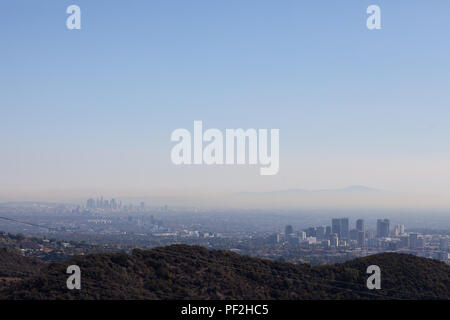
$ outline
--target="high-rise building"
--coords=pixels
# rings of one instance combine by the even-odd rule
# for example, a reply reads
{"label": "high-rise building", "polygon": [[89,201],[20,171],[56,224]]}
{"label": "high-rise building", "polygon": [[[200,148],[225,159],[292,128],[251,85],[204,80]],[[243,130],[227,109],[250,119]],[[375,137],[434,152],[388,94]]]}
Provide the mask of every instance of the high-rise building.
{"label": "high-rise building", "polygon": [[320,226],[316,228],[316,237],[319,239],[324,239],[325,237],[326,230],[326,226]]}
{"label": "high-rise building", "polygon": [[404,225],[396,225],[394,228],[394,235],[397,236],[404,234]]}
{"label": "high-rise building", "polygon": [[288,235],[293,233],[293,227],[291,225],[287,225],[285,228],[285,236],[287,240],[287,237]]}
{"label": "high-rise building", "polygon": [[358,246],[361,247],[365,247],[365,232],[363,231],[357,231],[357,238]]}
{"label": "high-rise building", "polygon": [[113,209],[117,209],[117,203],[115,199],[113,199],[115,198],[111,199],[110,204],[111,204],[111,208]]}
{"label": "high-rise building", "polygon": [[425,246],[425,240],[423,236],[419,236],[417,239],[416,243],[416,247],[419,248],[424,248]]}
{"label": "high-rise building", "polygon": [[287,240],[288,244],[295,246],[295,245],[299,245],[300,241],[298,236],[296,234],[292,233],[288,235],[287,236]]}
{"label": "high-rise building", "polygon": [[448,249],[449,245],[449,238],[445,237],[446,238],[440,238],[439,241],[439,246],[440,250],[444,250],[444,251]]}
{"label": "high-rise building", "polygon": [[377,222],[377,237],[379,238],[388,237],[389,235],[389,227],[390,221],[387,219],[381,220],[383,219],[378,219]]}
{"label": "high-rise building", "polygon": [[332,219],[332,233],[333,233],[337,234],[339,239],[348,239],[349,237],[349,219],[347,218],[340,218],[336,219]]}
{"label": "high-rise building", "polygon": [[362,219],[358,219],[356,222],[356,230],[359,231],[365,231],[364,222],[364,220]]}
{"label": "high-rise building", "polygon": [[270,244],[275,245],[279,243],[280,242],[280,238],[278,233],[275,233],[271,235],[268,238],[269,245]]}
{"label": "high-rise building", "polygon": [[337,234],[336,233],[332,233],[330,237],[331,237],[330,241],[330,245],[335,247],[339,246],[339,238]]}
{"label": "high-rise building", "polygon": [[86,208],[90,209],[94,209],[95,207],[95,200],[91,198],[87,200],[86,204]]}
{"label": "high-rise building", "polygon": [[413,249],[416,248],[417,248],[418,244],[418,242],[417,244],[418,234],[416,233],[410,233],[409,236],[409,247]]}
{"label": "high-rise building", "polygon": [[409,246],[409,237],[406,235],[402,235],[404,236],[400,236],[400,240],[399,247],[402,248],[408,248]]}
{"label": "high-rise building", "polygon": [[299,239],[301,240],[305,240],[307,236],[306,237],[306,232],[302,231],[301,230],[298,234]]}
{"label": "high-rise building", "polygon": [[308,237],[316,237],[317,228],[315,227],[308,227],[310,228],[306,229],[306,233]]}
{"label": "high-rise building", "polygon": [[341,234],[340,238],[347,239],[349,239],[349,219],[347,218],[341,218]]}
{"label": "high-rise building", "polygon": [[332,220],[332,227],[331,225],[332,231],[331,229],[332,234],[340,235],[341,231],[341,228],[340,219],[335,218],[333,219]]}

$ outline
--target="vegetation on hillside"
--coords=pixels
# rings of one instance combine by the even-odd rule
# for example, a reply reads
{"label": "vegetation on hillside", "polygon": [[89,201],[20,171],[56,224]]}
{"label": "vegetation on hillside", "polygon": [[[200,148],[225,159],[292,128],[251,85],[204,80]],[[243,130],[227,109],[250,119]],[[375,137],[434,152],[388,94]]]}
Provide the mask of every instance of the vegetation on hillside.
{"label": "vegetation on hillside", "polygon": [[[313,267],[305,264],[298,265],[248,257],[225,251],[208,250],[202,247],[182,245],[173,245],[145,251],[135,249],[132,254],[95,254],[77,257],[64,262],[52,263],[43,267],[39,275],[32,274],[22,281],[12,283],[6,288],[0,291],[0,298],[5,299],[293,299],[297,300],[306,299],[450,299],[450,266],[438,261],[403,254],[385,253],[357,259],[336,265]],[[366,286],[367,275],[366,268],[374,264],[380,266],[382,273],[382,290],[368,290]],[[69,265],[78,265],[82,272],[82,290],[68,290],[66,286],[67,275],[66,270]]]}

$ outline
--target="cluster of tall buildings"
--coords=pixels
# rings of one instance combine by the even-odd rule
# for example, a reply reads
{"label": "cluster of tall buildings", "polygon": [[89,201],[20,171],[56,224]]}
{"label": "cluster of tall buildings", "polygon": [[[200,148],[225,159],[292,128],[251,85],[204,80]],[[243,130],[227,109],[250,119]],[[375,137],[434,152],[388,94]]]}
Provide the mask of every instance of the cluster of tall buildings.
{"label": "cluster of tall buildings", "polygon": [[[316,243],[320,243],[326,246],[344,246],[350,243],[359,247],[366,247],[370,238],[370,244],[393,235],[398,237],[406,235],[404,225],[396,225],[392,233],[390,229],[390,221],[387,219],[381,219],[377,220],[376,234],[372,231],[366,231],[365,226],[365,221],[361,219],[356,220],[355,228],[350,229],[349,218],[333,218],[331,222],[331,226],[324,225],[316,227],[310,227],[301,231],[295,232],[291,225],[286,226],[284,234],[281,235],[287,243],[297,244],[303,242]],[[274,244],[280,241],[280,235],[272,235],[268,240]],[[414,239],[411,242],[416,243]]]}
{"label": "cluster of tall buildings", "polygon": [[122,201],[121,200],[117,200],[113,198],[109,200],[103,199],[103,197],[102,197],[95,199],[91,198],[86,201],[86,209],[104,209],[115,210],[134,211],[138,211],[142,212],[146,210],[145,202],[141,202],[139,206],[133,206],[132,204],[126,205],[122,205]]}
{"label": "cluster of tall buildings", "polygon": [[121,209],[122,207],[122,202],[120,201],[116,201],[114,198],[110,200],[105,200],[101,197],[96,199],[91,198],[86,201],[86,208],[89,209]]}
{"label": "cluster of tall buildings", "polygon": [[366,230],[365,225],[365,221],[361,219],[356,220],[355,228],[349,229],[349,218],[333,218],[331,222],[331,226],[322,225],[317,227],[310,227],[301,231],[295,231],[291,225],[286,226],[283,234],[272,234],[267,240],[272,244],[276,244],[282,242],[292,245],[296,245],[303,244],[324,247],[340,247],[374,249],[396,250],[400,249],[417,250],[422,251],[425,247],[432,251],[440,250],[444,260],[450,258],[449,247],[450,237],[444,235],[436,236],[424,235],[412,232],[406,233],[404,225],[400,224],[396,225],[391,228],[389,219],[377,219],[376,230]]}

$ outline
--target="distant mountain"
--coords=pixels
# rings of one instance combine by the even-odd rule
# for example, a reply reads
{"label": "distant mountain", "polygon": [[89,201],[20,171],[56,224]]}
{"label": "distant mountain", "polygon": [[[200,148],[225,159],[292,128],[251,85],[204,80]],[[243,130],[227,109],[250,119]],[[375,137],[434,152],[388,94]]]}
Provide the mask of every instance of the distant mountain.
{"label": "distant mountain", "polygon": [[338,189],[319,190],[315,192],[384,192],[381,190],[377,189],[368,187],[361,185],[352,185],[354,186],[349,186],[344,188]]}
{"label": "distant mountain", "polygon": [[278,190],[266,192],[253,192],[243,193],[246,194],[258,194],[265,193],[263,194],[285,193],[283,194],[291,193],[295,194],[296,193],[339,193],[346,192],[344,193],[355,192],[362,192],[366,193],[371,192],[382,192],[382,190],[377,189],[364,186],[360,185],[352,185],[354,186],[343,187],[345,188],[333,189],[320,189],[316,190],[298,189],[288,189]]}
{"label": "distant mountain", "polygon": [[[438,261],[403,254],[385,253],[353,260],[342,264],[314,267],[307,265],[297,265],[247,257],[227,251],[208,250],[202,247],[182,245],[173,245],[145,251],[136,249],[131,255],[119,254],[96,254],[76,257],[63,263],[53,263],[43,267],[39,275],[32,275],[19,282],[12,283],[6,288],[0,291],[0,298],[5,299],[296,299],[450,299],[450,266]],[[366,268],[374,263],[382,269],[382,290],[368,290],[366,286],[367,275]],[[73,264],[80,266],[82,274],[82,290],[71,290],[66,289],[67,267]]]}

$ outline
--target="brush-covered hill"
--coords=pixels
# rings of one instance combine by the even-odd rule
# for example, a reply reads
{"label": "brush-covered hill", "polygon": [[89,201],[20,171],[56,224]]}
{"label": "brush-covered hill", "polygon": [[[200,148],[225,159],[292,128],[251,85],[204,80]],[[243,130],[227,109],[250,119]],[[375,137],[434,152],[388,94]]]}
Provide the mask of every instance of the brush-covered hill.
{"label": "brush-covered hill", "polygon": [[[210,250],[201,247],[182,245],[174,245],[145,251],[135,249],[132,254],[95,254],[73,258],[63,263],[52,263],[43,267],[41,273],[12,284],[0,291],[0,299],[297,299],[450,299],[450,266],[438,261],[402,254],[386,253],[353,260],[345,263],[327,266],[313,267],[306,265],[296,265],[242,256],[231,252]],[[66,286],[67,275],[66,270],[69,265],[77,265],[81,268],[82,290],[68,290]],[[374,264],[381,268],[381,290],[368,290],[366,286],[367,275],[366,268]]]}
{"label": "brush-covered hill", "polygon": [[0,290],[5,287],[9,285],[10,282],[20,280],[24,278],[30,277],[39,273],[39,271],[44,264],[41,260],[22,256],[4,248],[0,248]]}

